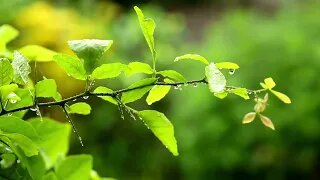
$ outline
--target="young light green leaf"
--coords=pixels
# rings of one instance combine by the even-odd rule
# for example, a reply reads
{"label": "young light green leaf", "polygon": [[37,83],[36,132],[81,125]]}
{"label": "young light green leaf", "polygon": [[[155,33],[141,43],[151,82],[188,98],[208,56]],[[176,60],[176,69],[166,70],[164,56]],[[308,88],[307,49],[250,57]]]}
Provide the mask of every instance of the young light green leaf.
{"label": "young light green leaf", "polygon": [[272,119],[270,119],[267,117],[260,114],[259,115],[261,120],[263,124],[267,127],[272,128],[270,129],[275,130],[275,128],[271,120]]}
{"label": "young light green leaf", "polygon": [[287,104],[290,104],[291,102],[290,98],[286,95],[280,92],[274,90],[270,90],[272,93],[282,101]]}
{"label": "young light green leaf", "polygon": [[243,124],[251,123],[255,118],[256,114],[256,112],[250,112],[248,113],[244,116],[244,117],[242,121]]}
{"label": "young light green leaf", "polygon": [[139,117],[141,117],[146,126],[151,129],[151,130],[154,134],[169,150],[173,155],[177,156],[178,154],[177,142],[174,136],[174,127],[164,114],[154,110],[146,110],[142,111],[138,112]]}
{"label": "young light green leaf", "polygon": [[224,76],[220,71],[215,65],[214,63],[210,63],[205,69],[205,74],[208,82],[209,88],[212,93],[220,93],[224,91],[226,84],[226,80]]}
{"label": "young light green leaf", "polygon": [[87,75],[82,62],[78,59],[74,57],[68,55],[62,54],[58,54],[53,57],[55,62],[69,75],[76,79],[81,80],[86,80],[87,76]]}
{"label": "young light green leaf", "polygon": [[9,25],[5,24],[0,27],[0,51],[4,51],[8,50],[6,48],[6,44],[8,43],[17,37],[19,33],[16,29]]}
{"label": "young light green leaf", "polygon": [[68,41],[68,45],[77,56],[84,61],[84,67],[87,73],[87,74],[91,74],[94,69],[98,66],[98,62],[104,53],[110,48],[114,41],[110,40],[106,40],[90,39],[84,39],[82,40],[74,40]]}
{"label": "young light green leaf", "polygon": [[218,69],[232,69],[234,70],[239,69],[239,65],[235,63],[231,62],[219,62],[221,63],[217,63],[215,64]]}
{"label": "young light green leaf", "polygon": [[73,113],[78,114],[86,115],[90,114],[91,110],[91,106],[88,104],[84,102],[80,102],[73,104],[70,106],[69,105],[68,111],[69,113]]}
{"label": "young light green leaf", "polygon": [[163,70],[165,71],[161,71],[157,72],[157,74],[161,74],[163,76],[179,82],[184,82],[188,81],[182,76],[184,75],[182,75],[176,71],[172,70]]}
{"label": "young light green leaf", "polygon": [[[113,90],[106,87],[100,86],[98,87],[94,90],[94,93],[109,93],[113,92]],[[116,105],[118,104],[116,100],[113,98],[109,96],[97,96],[104,100]]]}
{"label": "young light green leaf", "polygon": [[273,89],[271,88],[275,87],[276,84],[273,80],[273,79],[269,77],[269,78],[264,79],[264,83],[260,83],[261,86],[265,89]]}
{"label": "young light green leaf", "polygon": [[41,46],[37,45],[28,45],[19,49],[20,54],[21,53],[31,61],[46,62],[52,61],[53,60],[53,56],[57,54],[56,52]]}
{"label": "young light green leaf", "polygon": [[21,99],[18,95],[13,92],[11,92],[11,94],[10,92],[6,98],[7,101],[8,99],[10,103],[14,104],[18,102],[19,101],[21,101]]}
{"label": "young light green leaf", "polygon": [[247,99],[251,99],[250,98],[248,94],[248,92],[246,88],[234,88],[236,89],[232,89],[231,92],[247,100]]}
{"label": "young light green leaf", "polygon": [[224,91],[219,93],[214,93],[214,96],[219,97],[217,98],[224,99],[226,96],[227,98],[228,93],[229,92]]}
{"label": "young light green leaf", "polygon": [[9,60],[5,58],[0,58],[0,87],[4,85],[7,85],[11,83],[13,79],[14,73],[13,69]]}
{"label": "young light green leaf", "polygon": [[28,77],[31,72],[31,68],[28,63],[28,61],[22,54],[17,51],[14,51],[14,55],[12,63],[12,65],[14,73],[14,81],[23,84],[27,84],[29,79],[28,78]]}
{"label": "young light green leaf", "polygon": [[61,162],[58,164],[55,170],[57,175],[58,179],[69,180],[88,180],[90,176],[90,172],[92,168],[92,157],[89,155],[73,155],[67,157]]}
{"label": "young light green leaf", "polygon": [[57,87],[56,83],[54,79],[45,79],[40,81],[35,85],[35,89],[36,97],[43,97],[47,98],[51,97],[54,98],[56,97],[58,92],[57,91]]}
{"label": "young light green leaf", "polygon": [[23,151],[26,156],[29,157],[33,156],[38,155],[38,147],[36,146],[32,140],[25,136],[21,134],[16,133],[12,133],[10,134],[3,134],[7,137],[14,143],[12,144],[19,146]]}
{"label": "young light green leaf", "polygon": [[153,73],[153,69],[151,68],[149,64],[144,63],[140,62],[133,62],[129,63],[126,70],[125,71],[126,76],[131,76],[138,73],[151,74]]}
{"label": "young light green leaf", "polygon": [[186,54],[178,57],[176,57],[174,61],[177,62],[175,61],[186,60],[194,60],[199,61],[207,65],[208,64],[209,64],[208,60],[202,56],[201,56],[197,54]]}
{"label": "young light green leaf", "polygon": [[148,78],[144,79],[134,83],[127,88],[130,89],[135,89],[127,92],[125,92],[123,93],[121,98],[122,102],[126,104],[127,103],[133,102],[143,97],[143,95],[147,93],[152,87],[151,83],[152,85],[156,80],[157,82],[157,78]]}
{"label": "young light green leaf", "polygon": [[1,154],[0,157],[1,161],[0,162],[0,168],[5,169],[10,167],[14,164],[16,160],[16,156],[14,154],[10,153],[4,153],[6,154]]}
{"label": "young light green leaf", "polygon": [[92,73],[91,78],[94,79],[102,79],[113,78],[118,77],[121,73],[121,72],[125,70],[126,66],[126,65],[119,63],[111,63],[109,64],[104,64],[96,68]]}
{"label": "young light green leaf", "polygon": [[134,9],[138,17],[139,23],[144,36],[147,43],[152,54],[153,60],[153,67],[155,67],[156,59],[156,55],[154,39],[154,32],[156,25],[153,19],[149,18],[145,19],[143,12],[136,6],[134,6]]}
{"label": "young light green leaf", "polygon": [[155,102],[161,100],[163,98],[169,93],[171,86],[161,86],[155,85],[150,91],[146,99],[147,104],[150,105]]}

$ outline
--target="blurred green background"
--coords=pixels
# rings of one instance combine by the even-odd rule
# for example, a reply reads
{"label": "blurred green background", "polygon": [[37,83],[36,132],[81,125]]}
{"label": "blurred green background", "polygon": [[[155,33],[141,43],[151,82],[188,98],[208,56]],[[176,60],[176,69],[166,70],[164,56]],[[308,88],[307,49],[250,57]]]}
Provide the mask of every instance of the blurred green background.
{"label": "blurred green background", "polygon": [[[151,62],[151,58],[132,7],[138,4],[143,10],[145,15],[154,19],[157,24],[155,35],[158,58],[158,69],[175,68],[189,79],[200,79],[204,75],[203,66],[197,63],[173,63],[174,57],[187,53],[199,53],[214,62],[225,61],[234,61],[242,67],[232,76],[226,74],[229,84],[251,88],[258,88],[260,81],[270,76],[277,82],[277,90],[284,92],[292,99],[292,105],[285,105],[272,96],[266,113],[273,121],[277,131],[266,128],[257,120],[248,125],[241,125],[243,115],[252,110],[254,102],[231,96],[223,100],[216,99],[208,90],[207,86],[183,87],[183,91],[174,90],[163,100],[149,107],[142,101],[133,105],[138,109],[152,108],[164,112],[174,125],[180,153],[178,157],[173,157],[142,123],[128,118],[122,121],[117,108],[96,98],[88,99],[94,107],[91,116],[74,116],[78,128],[84,140],[85,147],[81,147],[74,134],[70,154],[81,153],[91,153],[94,158],[94,169],[102,175],[122,179],[320,179],[320,81],[318,77],[320,70],[320,1],[276,0],[232,0],[228,1],[218,0],[139,1],[75,0],[44,1],[26,0],[2,0],[0,8],[0,24],[8,23],[19,29],[21,33],[18,39],[9,45],[13,48],[28,44],[39,44],[57,51],[69,53],[66,41],[72,39],[88,38],[114,39],[114,45],[105,57],[108,62],[120,61],[126,63],[133,61]],[[43,63],[39,68],[40,75],[56,79],[61,93],[66,97],[73,95],[83,90],[84,83],[70,79],[53,63]],[[112,88],[124,87],[141,77],[135,76],[129,79],[122,77],[116,80],[96,82],[96,85],[105,85]],[[61,112],[44,109],[43,113],[60,121],[66,121]]]}

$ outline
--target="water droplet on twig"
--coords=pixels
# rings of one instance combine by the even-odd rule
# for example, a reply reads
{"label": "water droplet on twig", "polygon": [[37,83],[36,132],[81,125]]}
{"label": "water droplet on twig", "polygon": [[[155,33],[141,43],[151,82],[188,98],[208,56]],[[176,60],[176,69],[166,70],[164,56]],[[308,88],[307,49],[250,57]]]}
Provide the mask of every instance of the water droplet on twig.
{"label": "water droplet on twig", "polygon": [[83,96],[83,100],[84,98],[85,100],[89,98],[89,96]]}
{"label": "water droplet on twig", "polygon": [[235,73],[235,69],[229,69],[229,74],[232,75]]}

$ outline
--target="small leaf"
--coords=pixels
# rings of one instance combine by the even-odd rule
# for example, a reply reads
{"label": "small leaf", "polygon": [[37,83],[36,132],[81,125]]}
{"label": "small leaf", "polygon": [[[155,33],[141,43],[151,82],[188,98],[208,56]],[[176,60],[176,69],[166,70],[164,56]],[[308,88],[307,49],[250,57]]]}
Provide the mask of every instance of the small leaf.
{"label": "small leaf", "polygon": [[224,91],[226,84],[226,80],[224,76],[220,71],[215,65],[214,63],[210,63],[210,65],[206,66],[205,70],[205,74],[207,79],[210,91],[214,93],[220,93]]}
{"label": "small leaf", "polygon": [[14,73],[14,81],[19,83],[22,84],[27,84],[29,77],[28,77],[31,72],[31,68],[28,63],[28,61],[22,54],[17,51],[14,51],[14,55],[12,63],[12,65]]}
{"label": "small leaf", "polygon": [[239,69],[239,65],[235,63],[231,62],[219,62],[221,63],[217,63],[215,64],[217,68],[222,69],[232,69],[234,70]]}
{"label": "small leaf", "polygon": [[1,161],[0,162],[0,166],[3,170],[4,169],[11,167],[14,164],[16,160],[16,156],[14,154],[10,153],[4,153],[6,154],[1,154],[0,157]]}
{"label": "small leaf", "polygon": [[28,45],[23,47],[18,51],[21,53],[31,61],[46,62],[52,61],[53,60],[53,56],[57,54],[57,53],[44,47],[37,45]]}
{"label": "small leaf", "polygon": [[282,101],[287,104],[290,104],[291,102],[290,98],[286,95],[280,92],[273,90],[270,91]]}
{"label": "small leaf", "polygon": [[53,57],[55,62],[69,75],[76,79],[81,80],[86,80],[87,77],[86,72],[82,63],[80,60],[74,57],[68,55],[62,54],[58,54]]}
{"label": "small leaf", "polygon": [[99,65],[98,63],[103,54],[110,48],[114,41],[110,40],[106,40],[90,39],[84,39],[82,40],[72,40],[67,42],[69,46],[72,50],[79,58],[83,60],[84,64],[84,67],[87,73],[87,74],[91,74],[94,69]]}
{"label": "small leaf", "polygon": [[276,84],[275,83],[272,78],[266,78],[264,81],[264,82],[269,89],[273,89],[271,88],[275,87]]}
{"label": "small leaf", "polygon": [[62,162],[59,163],[55,169],[58,179],[69,180],[88,180],[90,176],[90,172],[92,168],[92,157],[89,155],[74,155],[66,157]]}
{"label": "small leaf", "polygon": [[125,72],[126,74],[126,76],[131,76],[138,73],[151,74],[153,74],[153,70],[150,66],[150,65],[145,63],[139,62],[133,62],[129,63]]}
{"label": "small leaf", "polygon": [[227,98],[228,93],[229,92],[224,91],[219,93],[214,93],[214,96],[219,97],[217,98],[224,99],[226,96]]}
{"label": "small leaf", "polygon": [[57,87],[56,83],[54,79],[45,79],[38,82],[37,83],[35,87],[35,88],[36,97],[46,97],[46,98],[50,97],[54,98],[58,96],[57,93]]}
{"label": "small leaf", "polygon": [[18,85],[16,84],[7,84],[9,85],[4,85],[0,87],[1,99],[3,102],[7,101],[9,94],[14,92],[18,89]]}
{"label": "small leaf", "polygon": [[113,78],[118,77],[121,73],[125,69],[126,65],[119,63],[111,63],[109,64],[104,64],[96,68],[92,73],[91,78],[94,79],[102,79]]}
{"label": "small leaf", "polygon": [[179,82],[184,82],[188,81],[182,76],[184,75],[182,75],[176,71],[172,70],[163,70],[165,71],[161,71],[157,72],[157,74],[161,74],[163,76]]}
{"label": "small leaf", "polygon": [[174,136],[174,127],[164,114],[154,110],[145,110],[143,111],[139,111],[138,113],[139,117],[141,117],[146,126],[151,129],[151,130],[154,134],[169,150],[173,155],[177,156],[178,154],[177,144],[176,140]]}
{"label": "small leaf", "polygon": [[255,118],[256,114],[255,112],[250,112],[248,113],[244,116],[244,117],[242,121],[243,124],[251,123]]}
{"label": "small leaf", "polygon": [[0,87],[4,85],[7,85],[11,83],[13,79],[14,73],[13,69],[9,60],[5,58],[0,58]]}
{"label": "small leaf", "polygon": [[174,61],[177,62],[175,61],[186,60],[194,60],[199,61],[205,64],[209,64],[208,60],[205,58],[197,54],[186,54],[178,57],[176,57]]}
{"label": "small leaf", "polygon": [[234,88],[236,89],[232,89],[231,92],[247,100],[247,99],[251,99],[250,98],[249,96],[246,88]]}
{"label": "small leaf", "polygon": [[263,124],[267,127],[272,128],[270,129],[275,130],[274,126],[271,120],[267,117],[260,114],[259,115],[261,120]]}
{"label": "small leaf", "polygon": [[[100,86],[98,87],[94,90],[94,93],[111,93],[114,91],[106,87]],[[116,105],[118,104],[116,100],[113,98],[109,96],[97,96],[104,100]]]}
{"label": "small leaf", "polygon": [[3,134],[10,139],[13,143],[14,144],[18,145],[23,151],[26,156],[29,157],[33,156],[38,155],[38,147],[34,144],[32,140],[31,140],[27,137],[21,134],[15,133],[11,133],[13,134]]}
{"label": "small leaf", "polygon": [[171,86],[161,86],[155,85],[150,91],[146,99],[146,103],[147,101],[148,105],[150,105],[155,102],[161,100],[163,98],[169,93]]}
{"label": "small leaf", "polygon": [[19,33],[16,29],[9,25],[5,24],[0,27],[0,53],[1,51],[5,51],[7,50],[6,48],[6,44],[8,43],[17,37]]}
{"label": "small leaf", "polygon": [[152,85],[156,80],[157,82],[157,78],[148,78],[144,79],[134,83],[127,88],[130,89],[135,89],[127,92],[125,92],[123,93],[121,99],[123,103],[128,103],[133,102],[143,97],[143,95],[147,93],[152,87],[151,83]]}
{"label": "small leaf", "polygon": [[139,22],[141,30],[142,30],[144,36],[147,43],[152,54],[153,60],[153,65],[155,65],[156,61],[156,55],[154,39],[154,32],[156,25],[153,19],[149,18],[145,19],[143,12],[136,6],[134,6],[134,9],[138,17]]}
{"label": "small leaf", "polygon": [[73,113],[78,114],[86,115],[90,114],[91,110],[91,109],[90,105],[84,102],[80,102],[73,104],[70,106],[69,105],[68,111],[69,113]]}

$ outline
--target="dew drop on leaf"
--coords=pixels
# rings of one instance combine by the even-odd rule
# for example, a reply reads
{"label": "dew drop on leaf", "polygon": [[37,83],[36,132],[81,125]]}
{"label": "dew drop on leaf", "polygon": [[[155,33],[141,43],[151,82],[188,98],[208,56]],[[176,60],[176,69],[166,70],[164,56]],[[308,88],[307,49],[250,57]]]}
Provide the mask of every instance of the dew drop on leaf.
{"label": "dew drop on leaf", "polygon": [[199,85],[197,83],[193,83],[193,87],[197,87]]}
{"label": "dew drop on leaf", "polygon": [[235,69],[229,69],[229,74],[232,75],[235,73]]}
{"label": "dew drop on leaf", "polygon": [[11,98],[10,103],[14,104],[18,101],[13,99],[12,99]]}
{"label": "dew drop on leaf", "polygon": [[83,96],[83,100],[84,98],[85,100],[89,98],[89,96]]}

